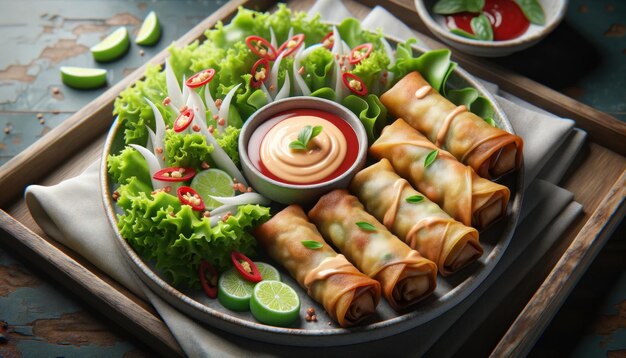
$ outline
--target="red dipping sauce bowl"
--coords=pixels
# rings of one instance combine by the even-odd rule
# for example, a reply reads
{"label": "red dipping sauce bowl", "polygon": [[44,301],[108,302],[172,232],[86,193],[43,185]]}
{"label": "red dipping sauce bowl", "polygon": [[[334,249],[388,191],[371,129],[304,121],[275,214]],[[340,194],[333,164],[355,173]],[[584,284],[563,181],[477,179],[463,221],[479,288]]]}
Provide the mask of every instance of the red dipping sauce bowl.
{"label": "red dipping sauce bowl", "polygon": [[[312,204],[321,196],[334,189],[346,188],[354,175],[364,166],[368,147],[366,131],[359,119],[348,109],[332,101],[314,97],[293,97],[270,103],[257,111],[244,124],[239,139],[238,148],[244,176],[254,190],[273,201],[287,205],[297,203],[303,205]],[[323,130],[311,140],[306,150],[289,148],[289,144],[298,139],[298,135],[306,125],[313,127],[320,125]]]}

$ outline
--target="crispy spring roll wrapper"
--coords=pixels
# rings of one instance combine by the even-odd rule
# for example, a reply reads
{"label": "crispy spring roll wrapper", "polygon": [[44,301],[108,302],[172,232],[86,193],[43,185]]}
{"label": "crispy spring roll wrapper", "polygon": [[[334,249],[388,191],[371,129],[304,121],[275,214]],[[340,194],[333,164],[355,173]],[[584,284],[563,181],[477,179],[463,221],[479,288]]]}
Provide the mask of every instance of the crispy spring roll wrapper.
{"label": "crispy spring roll wrapper", "polygon": [[[402,119],[398,119],[392,124],[385,127],[381,135],[370,148],[370,154],[379,159],[384,158],[388,159],[397,173],[402,177],[406,179],[418,190],[423,193],[432,201],[436,203],[453,218],[468,226],[472,226],[481,230],[504,216],[510,195],[510,191],[507,187],[482,178],[476,174],[472,168],[464,165],[454,158],[450,153],[438,148],[425,137],[409,125]],[[436,159],[429,167],[425,168],[425,160],[429,153],[436,149],[440,150]]]}
{"label": "crispy spring roll wrapper", "polygon": [[[482,255],[483,250],[479,242],[478,231],[453,219],[438,206],[412,187],[405,179],[396,174],[388,160],[384,158],[377,163],[360,171],[351,181],[350,189],[364,205],[366,210],[409,246],[436,263],[440,273],[445,276],[455,272],[478,259]],[[414,196],[422,196],[423,200],[416,203],[410,203],[406,199]]]}
{"label": "crispy spring roll wrapper", "polygon": [[[324,240],[314,225],[310,222],[301,207],[297,205],[291,205],[284,209],[267,222],[259,226],[255,231],[255,236],[273,259],[285,267],[293,278],[303,287],[312,298],[324,306],[325,310],[343,327],[348,327],[354,325],[368,317],[376,311],[376,306],[380,300],[381,290],[379,283],[363,274],[342,255],[338,255]],[[301,243],[305,240],[310,240],[322,243],[322,247],[318,249],[308,249]]]}
{"label": "crispy spring roll wrapper", "polygon": [[468,111],[465,106],[457,106],[434,90],[418,72],[411,72],[380,97],[381,101],[395,117],[402,118],[409,124],[425,135],[429,140],[450,153],[463,163],[470,166],[481,176],[488,179],[497,178],[520,167],[522,162],[523,142],[522,138],[490,125],[478,116]]}
{"label": "crispy spring roll wrapper", "polygon": [[[435,263],[421,256],[417,251],[413,250],[392,234],[372,216],[366,212],[363,206],[354,195],[350,195],[346,190],[340,189],[331,192],[321,197],[315,206],[309,213],[309,218],[314,222],[326,239],[330,241],[362,272],[380,282],[383,295],[395,310],[400,311],[427,297],[435,290],[437,268]],[[367,222],[375,227],[376,231],[368,231],[356,225],[360,222]]]}

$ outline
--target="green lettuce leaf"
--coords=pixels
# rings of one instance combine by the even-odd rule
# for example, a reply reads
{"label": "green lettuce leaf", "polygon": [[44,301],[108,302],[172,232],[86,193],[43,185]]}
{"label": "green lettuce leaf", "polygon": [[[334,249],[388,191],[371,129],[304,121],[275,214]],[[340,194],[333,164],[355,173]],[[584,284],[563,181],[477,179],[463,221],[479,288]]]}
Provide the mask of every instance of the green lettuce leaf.
{"label": "green lettuce leaf", "polygon": [[333,63],[333,54],[326,48],[321,46],[311,51],[310,54],[299,63],[304,69],[303,77],[307,85],[312,92],[330,85],[330,79],[328,75]]}
{"label": "green lettuce leaf", "polygon": [[383,128],[387,123],[387,108],[382,104],[377,96],[373,94],[370,94],[364,98],[354,95],[348,95],[342,102],[342,104],[358,116],[365,128],[368,136],[368,140],[370,144],[374,142],[379,135]]}
{"label": "green lettuce leaf", "polygon": [[172,130],[166,130],[164,141],[167,166],[200,168],[203,162],[211,163],[210,154],[213,150],[212,145],[207,144],[206,139],[203,134],[197,133],[188,134],[184,133],[177,133]]}
{"label": "green lettuce leaf", "polygon": [[131,147],[125,147],[118,155],[108,155],[107,162],[108,171],[115,183],[126,183],[131,178],[136,178],[145,183],[151,183],[151,175],[147,163],[141,154]]}
{"label": "green lettuce leaf", "polygon": [[394,79],[399,80],[409,73],[415,71],[420,72],[433,88],[441,92],[448,77],[453,71],[456,66],[456,64],[450,60],[451,52],[447,49],[433,50],[425,53],[418,57],[413,57],[413,50],[410,46],[416,42],[413,38],[402,44],[398,44],[396,52],[396,62],[390,69],[394,74]]}
{"label": "green lettuce leaf", "polygon": [[351,72],[363,80],[366,86],[370,91],[376,87],[377,87],[377,82],[380,80],[382,72],[388,67],[390,60],[383,50],[374,50],[369,56],[358,63]]}
{"label": "green lettuce leaf", "polygon": [[219,146],[223,149],[236,165],[239,166],[240,162],[238,152],[238,143],[239,135],[242,129],[228,126],[222,134],[217,138],[217,142]]}

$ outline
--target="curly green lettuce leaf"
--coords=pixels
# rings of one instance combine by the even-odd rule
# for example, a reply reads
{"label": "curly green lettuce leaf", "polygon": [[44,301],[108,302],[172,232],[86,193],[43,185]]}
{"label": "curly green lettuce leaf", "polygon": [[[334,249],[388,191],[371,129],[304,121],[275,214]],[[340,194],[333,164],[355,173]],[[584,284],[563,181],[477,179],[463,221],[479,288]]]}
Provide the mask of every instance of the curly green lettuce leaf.
{"label": "curly green lettuce leaf", "polygon": [[236,106],[239,111],[244,118],[247,118],[251,115],[256,111],[268,103],[267,97],[265,95],[262,90],[252,88],[250,84],[252,76],[251,74],[246,74],[242,76],[244,85],[243,88],[243,92],[236,95],[235,98]]}
{"label": "curly green lettuce leaf", "polygon": [[489,123],[493,123],[492,119],[495,113],[491,102],[486,98],[480,95],[477,89],[469,87],[468,88],[449,90],[446,93],[446,97],[456,105],[465,105],[471,112],[484,119]]}
{"label": "curly green lettuce leaf", "polygon": [[337,27],[342,40],[344,41],[352,48],[364,43],[372,43],[377,48],[381,48],[380,43],[380,38],[383,36],[381,32],[376,33],[365,30],[363,30],[359,21],[353,18],[345,18]]}
{"label": "curly green lettuce leaf", "polygon": [[225,129],[225,131],[216,139],[218,144],[226,153],[238,167],[240,163],[238,151],[238,142],[239,136],[241,129],[230,126]]}
{"label": "curly green lettuce leaf", "polygon": [[320,46],[309,53],[306,57],[301,60],[300,64],[304,69],[303,79],[311,91],[315,91],[319,89],[330,85],[330,79],[329,72],[334,62],[332,53],[327,48]]}
{"label": "curly green lettuce leaf", "polygon": [[366,98],[354,95],[348,95],[342,102],[342,104],[358,116],[365,128],[367,133],[369,142],[373,143],[380,134],[387,121],[387,110],[376,95],[370,94]]}
{"label": "curly green lettuce leaf", "polygon": [[135,177],[145,183],[151,183],[151,175],[147,163],[141,154],[137,151],[130,147],[125,147],[118,155],[109,155],[107,161],[108,171],[115,183],[126,183],[131,178]]}
{"label": "curly green lettuce leaf", "polygon": [[417,41],[413,39],[397,45],[396,56],[396,60],[395,64],[389,70],[394,73],[394,77],[397,81],[409,73],[415,71],[420,72],[433,88],[440,92],[444,89],[445,82],[456,66],[456,64],[450,60],[451,52],[447,49],[433,50],[426,52],[418,57],[413,57],[413,50],[411,46]]}
{"label": "curly green lettuce leaf", "polygon": [[172,130],[167,130],[165,136],[164,141],[166,162],[168,166],[183,167],[188,167],[199,168],[203,162],[210,162],[210,155],[213,151],[213,146],[207,143],[206,138],[201,133],[177,133]]}
{"label": "curly green lettuce leaf", "polygon": [[124,137],[127,144],[136,144],[145,145],[149,134],[145,126],[155,129],[154,119],[154,115],[150,106],[146,103],[145,98],[149,99],[153,102],[163,115],[166,124],[171,124],[173,120],[169,110],[162,104],[162,100],[167,96],[167,92],[164,73],[160,71],[161,67],[157,66],[149,65],[146,70],[145,79],[135,82],[134,86],[129,87],[122,91],[115,101],[113,114],[118,116],[118,120],[124,125]]}
{"label": "curly green lettuce leaf", "polygon": [[369,56],[358,63],[351,72],[362,79],[368,89],[372,89],[376,87],[381,78],[381,75],[386,69],[390,63],[390,59],[383,50],[376,50],[371,52]]}
{"label": "curly green lettuce leaf", "polygon": [[311,96],[315,97],[322,98],[333,101],[337,100],[336,99],[336,95],[335,90],[329,87],[325,87],[317,90],[311,93]]}

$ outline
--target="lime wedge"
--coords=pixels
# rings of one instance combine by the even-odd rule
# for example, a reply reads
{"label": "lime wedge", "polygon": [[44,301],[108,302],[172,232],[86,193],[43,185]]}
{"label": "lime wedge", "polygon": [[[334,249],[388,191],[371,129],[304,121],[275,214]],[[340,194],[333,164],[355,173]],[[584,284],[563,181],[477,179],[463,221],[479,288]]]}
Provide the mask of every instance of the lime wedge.
{"label": "lime wedge", "polygon": [[135,42],[140,45],[153,45],[157,43],[161,35],[161,28],[160,23],[154,11],[151,11],[146,17],[143,22],[137,35]]}
{"label": "lime wedge", "polygon": [[234,196],[235,192],[233,188],[233,182],[231,177],[225,172],[219,169],[212,168],[200,172],[196,174],[191,183],[191,187],[199,194],[204,202],[207,209],[211,210],[223,205],[209,197],[209,195],[226,197],[229,196]]}
{"label": "lime wedge", "polygon": [[79,89],[91,89],[101,87],[105,85],[107,81],[107,70],[94,68],[72,67],[64,67],[66,66],[60,68],[62,82],[68,86]]}
{"label": "lime wedge", "polygon": [[235,268],[231,268],[220,275],[218,283],[218,301],[225,307],[234,311],[245,311],[249,310],[250,304],[250,300],[255,284],[244,279]]}
{"label": "lime wedge", "polygon": [[115,60],[125,54],[129,47],[130,43],[128,32],[125,27],[120,27],[109,35],[99,43],[92,47],[90,50],[93,56],[96,61],[105,62]]}
{"label": "lime wedge", "polygon": [[280,281],[267,280],[257,283],[254,289],[250,302],[250,309],[253,316],[262,323],[277,326],[287,326],[291,324],[298,318],[300,307],[300,300],[294,289]]}
{"label": "lime wedge", "polygon": [[263,262],[254,261],[255,264],[259,270],[260,274],[261,274],[262,280],[271,280],[280,281],[280,275],[277,269],[271,265]]}

